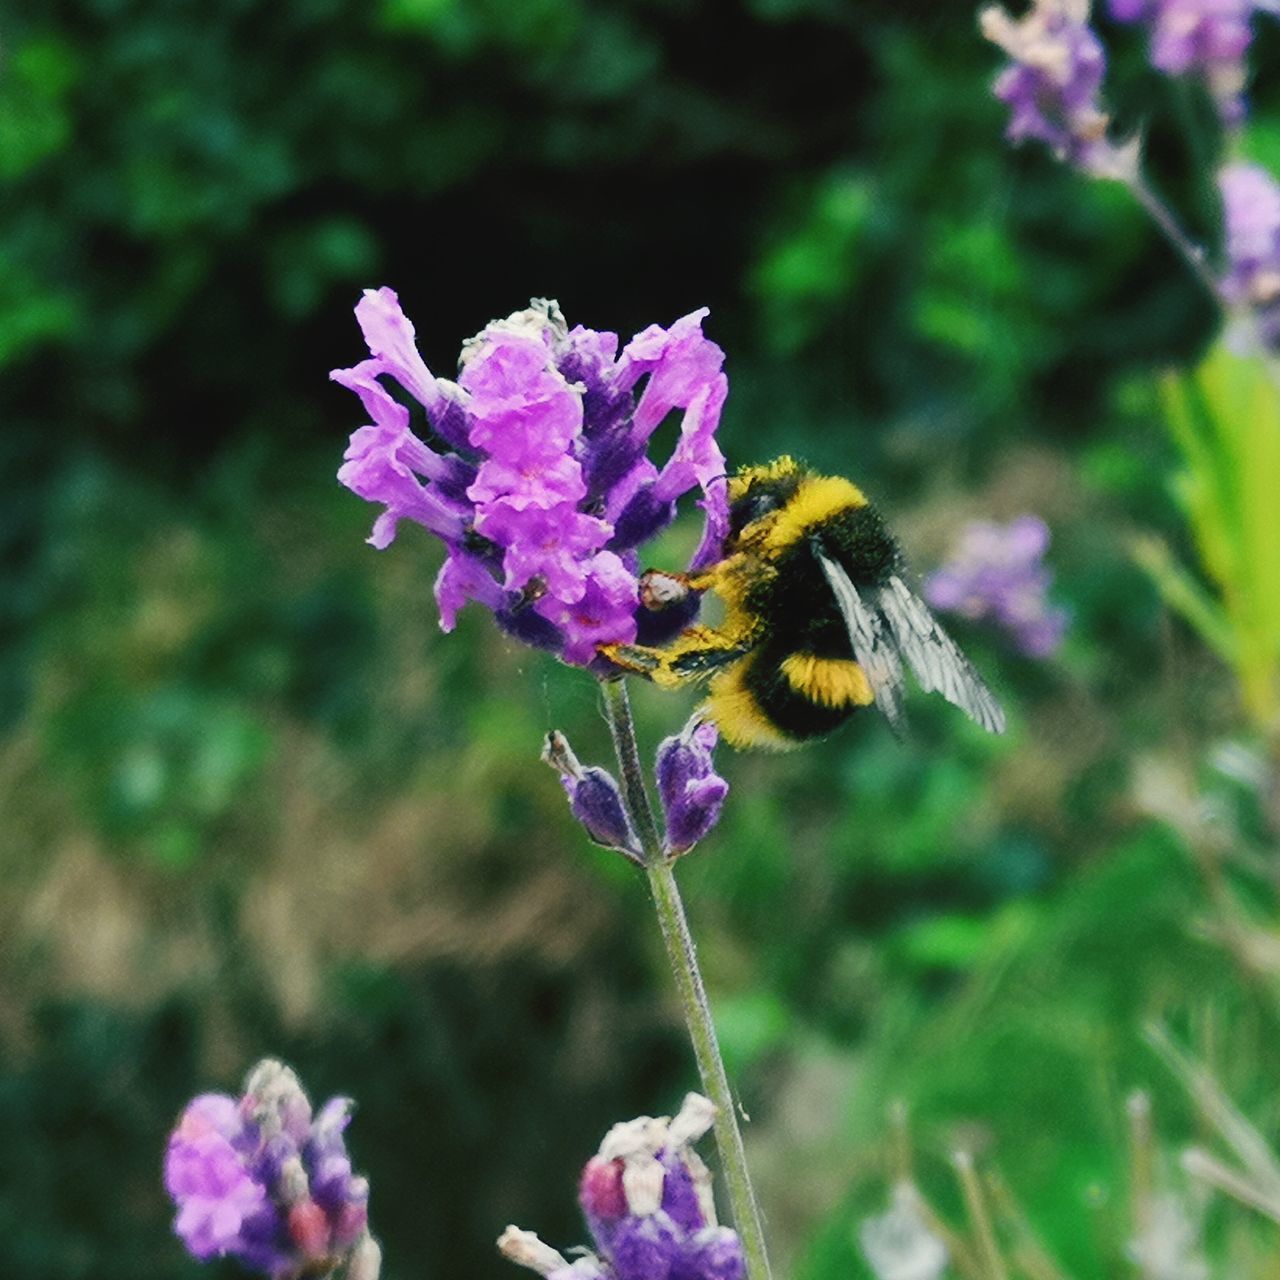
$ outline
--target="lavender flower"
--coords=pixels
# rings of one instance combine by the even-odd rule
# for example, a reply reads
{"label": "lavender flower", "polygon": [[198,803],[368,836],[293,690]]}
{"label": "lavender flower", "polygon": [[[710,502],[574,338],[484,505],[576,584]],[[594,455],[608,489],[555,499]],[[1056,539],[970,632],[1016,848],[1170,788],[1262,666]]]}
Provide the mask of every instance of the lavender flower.
{"label": "lavender flower", "polygon": [[994,5],[979,16],[983,35],[1003,49],[1013,61],[995,80],[993,94],[1013,110],[1006,136],[1015,143],[1030,138],[1044,142],[1061,159],[1097,177],[1130,178],[1136,169],[1137,146],[1114,147],[1106,137],[1109,119],[1098,101],[1106,67],[1104,48],[1088,24],[1089,0],[1036,0],[1030,11],[1019,21]]}
{"label": "lavender flower", "polygon": [[705,837],[717,823],[728,791],[728,783],[714,771],[713,754],[719,736],[716,726],[695,716],[680,734],[666,739],[660,744],[657,755],[656,772],[659,794],[665,818],[665,851],[670,857],[686,853]]}
{"label": "lavender flower", "polygon": [[1224,123],[1238,126],[1245,117],[1246,54],[1252,39],[1251,18],[1255,8],[1270,8],[1253,0],[1110,0],[1111,16],[1120,22],[1145,22],[1151,25],[1151,64],[1168,75],[1196,74],[1203,77],[1220,110]]}
{"label": "lavender flower", "polygon": [[[359,395],[372,423],[354,433],[338,478],[360,496],[384,506],[369,540],[378,549],[389,545],[402,518],[421,524],[444,542],[449,554],[434,586],[443,630],[453,630],[458,610],[469,600],[488,608],[508,634],[578,665],[605,668],[596,645],[637,639],[657,643],[693,618],[698,600],[663,621],[639,607],[636,548],[674,519],[676,499],[698,486],[707,522],[695,567],[715,561],[727,527],[724,460],[714,437],[727,390],[721,349],[702,335],[704,308],[667,327],[649,326],[619,352],[617,335],[567,326],[556,303],[541,300],[489,326],[463,346],[457,383],[433,376],[417,352],[414,330],[390,288],[367,292],[355,310],[372,357],[330,376]],[[684,410],[680,438],[661,469],[646,457],[652,433],[672,409]],[[426,441],[410,428],[410,411],[390,394],[383,379],[397,383],[425,411]]]}
{"label": "lavender flower", "polygon": [[1254,309],[1264,342],[1273,350],[1280,346],[1280,187],[1268,171],[1260,166],[1246,163],[1233,163],[1223,167],[1217,178],[1222,199],[1227,271],[1222,280],[1223,293],[1232,301]]}
{"label": "lavender flower", "polygon": [[636,863],[643,864],[643,856],[617,782],[609,772],[599,767],[583,767],[562,732],[554,731],[548,734],[542,758],[559,772],[574,816],[594,842],[622,853]]}
{"label": "lavender flower", "polygon": [[353,1174],[343,1137],[352,1105],[349,1099],[334,1098],[316,1116],[293,1071],[279,1062],[265,1059],[251,1071],[240,1100],[221,1094],[202,1094],[186,1107],[168,1143],[164,1182],[178,1209],[175,1229],[193,1256],[202,1261],[227,1255],[274,1280],[295,1280],[304,1275],[329,1274],[344,1266],[344,1280],[378,1280],[381,1252],[367,1230],[368,1181]]}
{"label": "lavender flower", "polygon": [[506,1257],[553,1280],[744,1280],[745,1262],[737,1233],[716,1224],[710,1173],[690,1145],[710,1128],[715,1111],[709,1100],[691,1093],[674,1119],[644,1117],[614,1126],[604,1139],[597,1155],[586,1165],[580,1182],[579,1201],[598,1252],[570,1262],[532,1233],[509,1226],[497,1243]]}
{"label": "lavender flower", "polygon": [[935,608],[975,619],[990,619],[1008,632],[1016,646],[1031,657],[1045,657],[1054,652],[1063,638],[1069,614],[1048,604],[1047,591],[1053,575],[1042,563],[1050,538],[1048,527],[1037,516],[1025,515],[1003,526],[985,521],[971,522],[963,531],[952,559],[924,582],[925,599]]}

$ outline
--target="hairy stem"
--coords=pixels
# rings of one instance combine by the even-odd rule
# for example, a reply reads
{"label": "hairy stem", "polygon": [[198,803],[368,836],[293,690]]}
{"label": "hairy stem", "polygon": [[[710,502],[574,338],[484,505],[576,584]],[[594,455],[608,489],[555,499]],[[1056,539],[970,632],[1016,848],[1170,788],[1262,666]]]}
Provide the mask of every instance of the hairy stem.
{"label": "hairy stem", "polygon": [[1245,337],[1254,355],[1262,361],[1272,381],[1280,388],[1280,364],[1270,350],[1257,318],[1252,309],[1232,299],[1211,267],[1204,249],[1185,230],[1169,206],[1156,192],[1140,173],[1124,179],[1125,185],[1219,308],[1228,324]]}
{"label": "hairy stem", "polygon": [[618,760],[625,802],[643,849],[646,870],[668,958],[673,973],[705,1093],[716,1108],[714,1130],[735,1225],[742,1241],[749,1280],[771,1280],[761,1218],[750,1178],[740,1128],[696,954],[696,950],[674,874],[672,861],[665,856],[641,767],[628,695],[623,680],[612,680],[602,683],[604,705]]}
{"label": "hairy stem", "polygon": [[1209,265],[1205,251],[1186,232],[1169,207],[1141,175],[1135,175],[1124,183],[1131,193],[1212,298],[1225,311],[1231,312],[1232,305],[1223,292],[1221,284]]}

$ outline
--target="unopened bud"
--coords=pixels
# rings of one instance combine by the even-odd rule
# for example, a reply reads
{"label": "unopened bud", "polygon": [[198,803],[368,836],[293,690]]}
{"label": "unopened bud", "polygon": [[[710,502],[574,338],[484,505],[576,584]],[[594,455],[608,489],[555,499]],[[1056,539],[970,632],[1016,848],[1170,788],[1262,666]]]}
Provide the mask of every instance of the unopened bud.
{"label": "unopened bud", "polygon": [[599,767],[582,766],[562,733],[554,731],[548,734],[542,758],[559,772],[574,816],[594,842],[622,853],[637,864],[643,862],[638,840],[631,825],[619,786],[611,774]]}
{"label": "unopened bud", "polygon": [[665,818],[665,850],[672,857],[689,852],[718,822],[728,790],[728,783],[714,771],[713,754],[719,733],[713,723],[694,717],[680,734],[667,738],[659,746],[656,767],[659,794]]}
{"label": "unopened bud", "polygon": [[292,1242],[306,1258],[316,1259],[326,1256],[329,1251],[330,1231],[328,1220],[323,1210],[310,1198],[298,1202],[289,1209],[287,1220],[289,1237]]}
{"label": "unopened bud", "polygon": [[623,1161],[595,1156],[585,1166],[579,1183],[579,1201],[586,1219],[606,1223],[620,1218],[627,1213],[627,1203],[622,1184]]}
{"label": "unopened bud", "polygon": [[545,1276],[568,1265],[563,1255],[543,1242],[536,1234],[509,1224],[497,1241],[498,1249],[509,1261],[528,1268]]}
{"label": "unopened bud", "polygon": [[379,1280],[382,1257],[382,1251],[376,1240],[370,1235],[366,1233],[356,1245],[352,1252],[347,1265],[344,1280]]}
{"label": "unopened bud", "polygon": [[286,1064],[274,1059],[263,1059],[251,1072],[246,1081],[244,1104],[248,1114],[266,1138],[278,1133],[283,1133],[300,1144],[308,1136],[312,1115],[311,1106],[296,1074]]}
{"label": "unopened bud", "polygon": [[309,1194],[309,1179],[300,1155],[293,1155],[280,1163],[278,1178],[276,1182],[276,1192],[281,1202],[286,1205],[295,1205],[305,1200]]}

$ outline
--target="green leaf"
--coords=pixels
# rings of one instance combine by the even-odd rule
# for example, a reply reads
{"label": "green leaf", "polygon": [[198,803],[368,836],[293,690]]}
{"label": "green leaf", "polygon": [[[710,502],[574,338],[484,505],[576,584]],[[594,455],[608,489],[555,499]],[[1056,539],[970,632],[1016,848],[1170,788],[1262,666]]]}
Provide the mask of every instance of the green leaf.
{"label": "green leaf", "polygon": [[1275,368],[1266,360],[1242,356],[1219,344],[1192,375],[1166,377],[1162,388],[1166,425],[1185,465],[1174,486],[1187,514],[1203,570],[1219,591],[1216,603],[1156,544],[1145,544],[1137,553],[1172,605],[1188,619],[1219,654],[1233,664],[1247,713],[1261,726],[1271,725],[1280,711],[1280,504],[1276,499],[1276,476],[1280,474],[1280,389]]}

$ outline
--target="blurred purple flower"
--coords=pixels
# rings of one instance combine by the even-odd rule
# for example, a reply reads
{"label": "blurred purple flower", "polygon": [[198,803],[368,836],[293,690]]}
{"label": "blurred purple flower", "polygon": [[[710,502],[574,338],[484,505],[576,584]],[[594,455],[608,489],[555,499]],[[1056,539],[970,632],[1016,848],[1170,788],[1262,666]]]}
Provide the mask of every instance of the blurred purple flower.
{"label": "blurred purple flower", "polygon": [[1089,0],[1037,0],[1023,18],[1016,20],[1000,7],[985,8],[980,17],[982,34],[1005,51],[1013,61],[994,81],[993,94],[1012,109],[1006,137],[1016,142],[1029,138],[1044,142],[1061,159],[1094,176],[1118,178],[1130,177],[1136,167],[1137,149],[1133,145],[1116,147],[1107,140],[1109,118],[1100,105],[1100,93],[1106,67],[1105,50],[1088,23]]}
{"label": "blurred purple flower", "polygon": [[715,1110],[706,1099],[691,1093],[674,1119],[642,1117],[613,1127],[604,1139],[597,1155],[584,1167],[578,1198],[597,1250],[571,1263],[532,1233],[509,1226],[497,1243],[511,1261],[527,1266],[552,1280],[743,1280],[746,1264],[736,1232],[717,1225],[709,1172],[691,1145],[710,1128]]}
{"label": "blurred purple flower", "polygon": [[659,794],[665,818],[665,852],[673,856],[686,853],[705,837],[717,823],[728,791],[728,783],[714,771],[713,754],[719,735],[715,724],[694,718],[679,735],[666,738],[660,745],[657,753],[656,772]]}
{"label": "blurred purple flower", "polygon": [[[698,486],[707,521],[695,568],[716,560],[727,526],[725,467],[715,436],[727,389],[721,349],[702,335],[703,308],[665,329],[650,325],[619,352],[617,335],[567,326],[555,302],[535,300],[528,309],[492,323],[463,346],[457,383],[432,375],[417,352],[414,330],[390,288],[367,291],[355,310],[372,357],[330,376],[359,395],[372,423],[354,433],[338,478],[360,496],[384,506],[369,540],[378,549],[389,545],[402,518],[419,523],[445,542],[448,554],[435,586],[443,630],[453,630],[458,610],[470,599],[491,610],[506,632],[578,666],[604,666],[596,645],[636,640],[638,622],[650,629],[644,641],[659,642],[655,624],[677,631],[691,620],[698,600],[660,624],[639,608],[636,548],[672,521],[677,498]],[[653,431],[673,408],[684,410],[680,435],[672,456],[660,470],[646,455]],[[425,410],[426,441],[410,428],[410,411],[391,396],[383,379],[396,383]]]}
{"label": "blurred purple flower", "polygon": [[1219,171],[1218,182],[1222,199],[1227,269],[1222,281],[1223,292],[1233,301],[1254,308],[1264,341],[1272,350],[1280,348],[1280,186],[1267,170],[1257,165],[1232,162]]}
{"label": "blurred purple flower", "polygon": [[1204,78],[1226,124],[1237,125],[1245,118],[1246,55],[1252,39],[1251,18],[1254,10],[1274,7],[1254,0],[1110,0],[1111,16],[1121,22],[1147,22],[1151,28],[1151,63],[1159,70],[1169,75],[1196,74]]}
{"label": "blurred purple flower", "polygon": [[350,1114],[350,1100],[334,1098],[313,1118],[310,1103],[293,1072],[278,1061],[265,1060],[252,1069],[240,1100],[221,1094],[202,1094],[186,1107],[169,1141],[165,1164],[165,1186],[178,1208],[175,1229],[193,1256],[202,1261],[227,1255],[274,1280],[294,1280],[306,1274],[328,1274],[342,1267],[345,1280],[378,1280],[380,1251],[367,1230],[368,1182],[353,1173],[343,1136]]}
{"label": "blurred purple flower", "polygon": [[1051,605],[1046,598],[1052,575],[1042,562],[1050,540],[1048,527],[1036,516],[1024,515],[1004,526],[979,520],[967,525],[950,560],[924,582],[925,599],[935,608],[969,618],[990,620],[1008,632],[1017,648],[1031,657],[1047,657],[1057,649],[1065,633],[1068,613]]}

